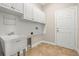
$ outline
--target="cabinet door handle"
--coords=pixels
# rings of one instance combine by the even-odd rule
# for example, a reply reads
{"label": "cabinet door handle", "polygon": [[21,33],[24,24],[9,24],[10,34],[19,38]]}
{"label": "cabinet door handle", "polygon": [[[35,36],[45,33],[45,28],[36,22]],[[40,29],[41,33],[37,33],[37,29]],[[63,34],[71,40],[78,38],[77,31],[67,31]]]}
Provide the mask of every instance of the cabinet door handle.
{"label": "cabinet door handle", "polygon": [[12,9],[16,9],[12,6],[11,7]]}
{"label": "cabinet door handle", "polygon": [[22,40],[18,40],[15,42],[20,42]]}

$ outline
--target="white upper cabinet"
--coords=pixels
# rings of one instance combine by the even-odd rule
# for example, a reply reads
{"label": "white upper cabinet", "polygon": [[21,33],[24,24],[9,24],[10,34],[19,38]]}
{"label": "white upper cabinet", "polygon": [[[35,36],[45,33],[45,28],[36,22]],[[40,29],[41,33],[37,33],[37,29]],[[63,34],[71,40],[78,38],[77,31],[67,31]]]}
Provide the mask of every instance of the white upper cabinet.
{"label": "white upper cabinet", "polygon": [[11,3],[0,3],[0,5],[7,7],[11,8],[9,7],[11,7]]}
{"label": "white upper cabinet", "polygon": [[23,13],[23,3],[14,3],[13,6],[14,9],[22,13]]}
{"label": "white upper cabinet", "polygon": [[35,5],[31,3],[26,3],[28,4],[24,4],[24,19],[34,21],[34,22],[45,23],[45,15],[43,11],[41,10]]}
{"label": "white upper cabinet", "polygon": [[7,7],[15,10],[19,12],[23,13],[23,3],[1,3],[1,5]]}
{"label": "white upper cabinet", "polygon": [[40,15],[39,8],[38,10],[35,6],[33,9],[33,20],[39,22],[40,22]]}
{"label": "white upper cabinet", "polygon": [[37,7],[34,7],[33,10],[33,17],[34,21],[40,22],[41,23],[45,23],[45,13]]}
{"label": "white upper cabinet", "polygon": [[33,20],[33,5],[30,3],[26,3],[28,4],[24,4],[24,19],[31,20]]}
{"label": "white upper cabinet", "polygon": [[41,20],[41,23],[46,23],[46,16],[44,12],[42,12],[40,16]]}
{"label": "white upper cabinet", "polygon": [[11,13],[9,14],[19,15],[19,16],[23,15],[23,11],[24,7],[23,9],[23,3],[0,3],[0,10],[4,12]]}
{"label": "white upper cabinet", "polygon": [[45,13],[34,4],[30,3],[23,3],[25,4],[21,3],[0,3],[0,10],[4,12],[5,12],[16,15],[20,16],[24,16],[24,19],[34,21],[34,22],[45,23]]}

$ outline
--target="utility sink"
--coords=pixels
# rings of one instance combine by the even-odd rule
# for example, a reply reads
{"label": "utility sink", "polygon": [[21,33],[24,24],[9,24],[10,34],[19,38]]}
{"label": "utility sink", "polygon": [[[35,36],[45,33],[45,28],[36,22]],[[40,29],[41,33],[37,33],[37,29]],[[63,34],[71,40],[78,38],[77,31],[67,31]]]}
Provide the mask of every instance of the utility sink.
{"label": "utility sink", "polygon": [[9,40],[18,39],[20,37],[17,35],[3,35],[1,36],[0,37],[4,40]]}
{"label": "utility sink", "polygon": [[16,56],[16,55],[18,51],[21,51],[26,48],[27,44],[26,46],[27,42],[26,37],[24,37],[17,35],[2,35],[4,36],[0,36],[1,40],[2,40],[2,44],[5,56]]}

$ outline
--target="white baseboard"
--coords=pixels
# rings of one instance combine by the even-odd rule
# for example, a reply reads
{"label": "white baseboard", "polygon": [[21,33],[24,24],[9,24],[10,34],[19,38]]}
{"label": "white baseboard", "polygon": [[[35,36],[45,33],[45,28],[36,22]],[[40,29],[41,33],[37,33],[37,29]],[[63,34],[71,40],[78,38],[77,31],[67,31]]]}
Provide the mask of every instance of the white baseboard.
{"label": "white baseboard", "polygon": [[[46,43],[54,45],[58,45],[56,43],[45,41],[42,41],[38,42],[32,45],[32,47],[34,47],[40,44],[41,43]],[[78,53],[79,53],[79,49],[75,49]]]}
{"label": "white baseboard", "polygon": [[79,55],[79,48],[77,51]]}
{"label": "white baseboard", "polygon": [[79,48],[75,49],[78,53],[79,55],[79,49],[77,49]]}
{"label": "white baseboard", "polygon": [[41,43],[46,43],[54,45],[57,45],[55,43],[46,41],[40,41],[36,43],[31,46],[34,47]]}
{"label": "white baseboard", "polygon": [[57,44],[53,42],[43,41],[41,42],[50,44],[55,45]]}
{"label": "white baseboard", "polygon": [[32,47],[34,47],[40,44],[41,43],[43,42],[41,41],[38,42],[34,44],[32,44]]}

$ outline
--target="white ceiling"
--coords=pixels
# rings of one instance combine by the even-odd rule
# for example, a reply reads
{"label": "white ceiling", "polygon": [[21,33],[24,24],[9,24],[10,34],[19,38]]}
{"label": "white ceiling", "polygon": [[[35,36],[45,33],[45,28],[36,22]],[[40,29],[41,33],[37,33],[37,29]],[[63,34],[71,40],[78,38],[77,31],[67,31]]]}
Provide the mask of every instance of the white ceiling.
{"label": "white ceiling", "polygon": [[39,5],[44,6],[45,6],[49,3],[39,3]]}
{"label": "white ceiling", "polygon": [[50,4],[51,3],[35,3],[39,8],[43,10],[43,8],[44,8]]}
{"label": "white ceiling", "polygon": [[36,3],[42,7],[44,7],[50,4],[51,3]]}

